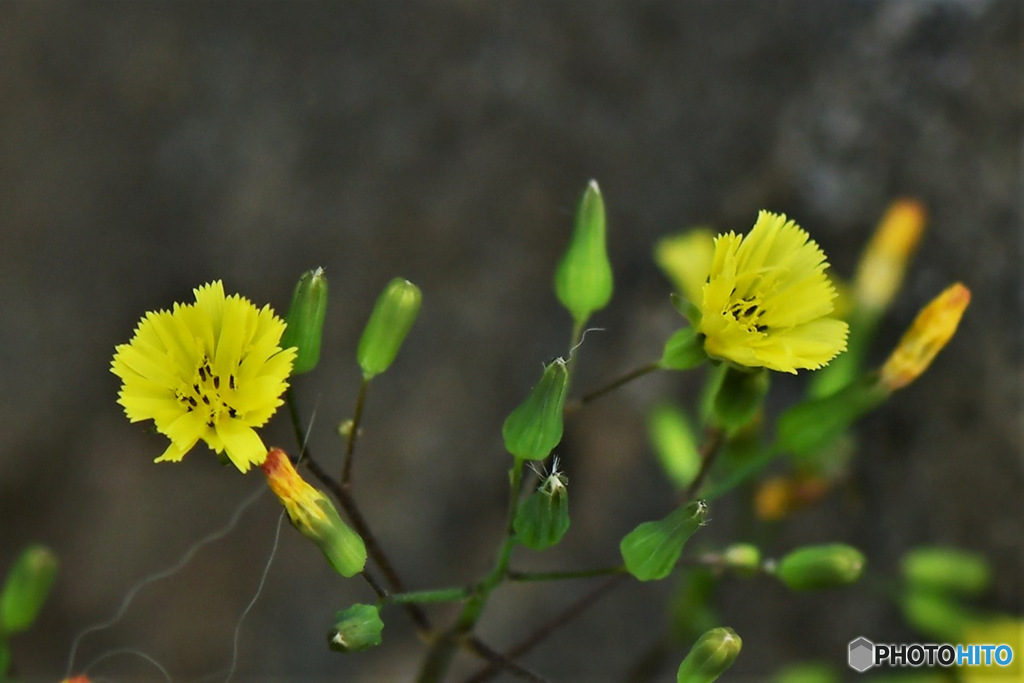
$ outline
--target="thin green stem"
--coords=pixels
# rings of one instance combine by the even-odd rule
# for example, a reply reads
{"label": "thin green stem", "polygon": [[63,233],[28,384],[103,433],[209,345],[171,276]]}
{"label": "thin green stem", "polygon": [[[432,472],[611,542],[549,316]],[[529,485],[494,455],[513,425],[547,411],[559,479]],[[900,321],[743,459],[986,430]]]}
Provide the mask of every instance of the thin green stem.
{"label": "thin green stem", "polygon": [[719,427],[712,427],[709,431],[707,438],[701,450],[701,465],[697,475],[684,492],[682,497],[684,501],[692,500],[700,490],[717,457],[725,440],[725,431]]}
{"label": "thin green stem", "polygon": [[470,596],[470,590],[464,587],[453,588],[397,593],[387,596],[385,602],[397,604],[406,604],[415,603],[419,604],[449,602],[457,602],[465,600]]}
{"label": "thin green stem", "polygon": [[565,414],[571,414],[577,411],[589,403],[609,393],[634,380],[658,370],[660,366],[658,362],[654,362],[635,369],[618,378],[606,385],[596,390],[589,392],[580,398],[570,402],[565,406]]}
{"label": "thin green stem", "polygon": [[493,568],[482,580],[473,587],[464,607],[454,625],[436,639],[427,654],[417,680],[421,683],[435,683],[443,679],[449,668],[456,648],[461,640],[467,640],[481,615],[491,593],[505,577],[512,552],[516,543],[513,525],[518,505],[523,475],[523,461],[517,459],[509,472],[509,498],[505,537],[498,551]]}
{"label": "thin green stem", "polygon": [[624,573],[626,570],[624,565],[598,568],[587,570],[541,572],[532,572],[508,571],[506,575],[509,581],[524,582],[536,582],[555,581],[590,578]]}
{"label": "thin green stem", "polygon": [[351,472],[354,450],[360,427],[364,407],[367,388],[369,384],[369,379],[364,378],[360,385],[353,417],[349,432],[346,441],[346,448],[344,456],[340,481],[342,487],[348,487],[351,480]]}

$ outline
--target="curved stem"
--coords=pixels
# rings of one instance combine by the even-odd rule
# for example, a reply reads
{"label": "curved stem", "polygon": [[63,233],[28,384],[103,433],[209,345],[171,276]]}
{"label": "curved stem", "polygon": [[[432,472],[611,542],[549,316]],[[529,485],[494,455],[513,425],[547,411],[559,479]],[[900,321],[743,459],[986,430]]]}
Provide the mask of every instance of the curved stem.
{"label": "curved stem", "polygon": [[596,390],[590,392],[575,400],[568,403],[565,408],[565,414],[571,414],[577,411],[590,402],[597,399],[634,380],[644,376],[659,369],[660,367],[659,362],[654,362],[635,369],[629,372],[606,385]]}
{"label": "curved stem", "polygon": [[683,501],[689,501],[699,492],[718,455],[725,440],[725,431],[719,427],[713,427],[708,431],[708,436],[701,450],[701,465],[697,475],[683,493]]}
{"label": "curved stem", "polygon": [[587,570],[568,571],[532,572],[508,571],[506,576],[510,581],[525,582],[537,582],[566,580],[588,578],[625,573],[626,569],[624,565],[599,568]]}

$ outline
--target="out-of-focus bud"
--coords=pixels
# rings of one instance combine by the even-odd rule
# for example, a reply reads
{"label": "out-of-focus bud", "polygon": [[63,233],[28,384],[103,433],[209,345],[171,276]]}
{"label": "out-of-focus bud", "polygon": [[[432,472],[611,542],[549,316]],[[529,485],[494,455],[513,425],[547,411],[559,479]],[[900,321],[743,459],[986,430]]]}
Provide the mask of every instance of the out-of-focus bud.
{"label": "out-of-focus bud", "polygon": [[503,438],[507,451],[520,460],[544,460],[560,441],[563,433],[563,414],[568,382],[568,372],[564,359],[558,358],[547,365],[540,381],[532,390],[528,398],[512,412],[503,424]]}
{"label": "out-of-focus bud", "polygon": [[365,546],[360,536],[342,521],[333,505],[325,495],[308,484],[297,472],[285,452],[277,448],[271,448],[261,468],[267,476],[268,485],[282,503],[293,525],[320,548],[334,569],[347,578],[363,571],[367,557]]}
{"label": "out-of-focus bud", "polygon": [[904,592],[900,599],[900,605],[905,621],[915,629],[935,642],[964,643],[964,631],[968,624],[976,620],[978,615],[947,594],[930,590],[911,589]]}
{"label": "out-of-focus bud", "polygon": [[761,567],[761,552],[756,546],[746,543],[738,543],[728,546],[722,553],[722,559],[723,563],[738,574],[744,576],[750,576],[756,573]]}
{"label": "out-of-focus bud", "polygon": [[613,287],[613,279],[611,265],[607,254],[605,209],[603,199],[597,182],[592,180],[585,191],[576,214],[574,230],[568,249],[557,266],[555,277],[555,290],[557,298],[572,315],[577,325],[582,325],[592,313],[605,307],[611,298]]}
{"label": "out-of-focus bud", "polygon": [[861,576],[865,562],[863,554],[855,548],[842,544],[830,544],[801,548],[786,555],[779,563],[776,569],[776,576],[792,590],[810,590],[836,587],[853,583]]}
{"label": "out-of-focus bud", "polygon": [[768,478],[759,484],[754,497],[754,510],[757,518],[767,521],[778,521],[812,505],[822,498],[832,488],[829,479],[813,474],[797,474],[790,476],[779,476]]}
{"label": "out-of-focus bud", "polygon": [[948,342],[956,331],[962,316],[970,301],[970,290],[961,283],[956,283],[945,290],[922,310],[881,369],[878,384],[889,392],[902,388],[922,374],[929,366],[937,354]]}
{"label": "out-of-focus bud", "polygon": [[855,297],[859,307],[876,314],[887,308],[901,285],[906,267],[920,240],[927,216],[925,208],[919,201],[912,199],[900,199],[890,204],[858,265],[855,280]]}
{"label": "out-of-focus bud", "polygon": [[698,501],[679,508],[661,520],[642,523],[621,540],[620,549],[627,571],[641,581],[659,580],[669,575],[676,565],[685,543],[705,521],[708,507],[704,501]]}
{"label": "out-of-focus bud", "polygon": [[964,595],[977,595],[983,593],[991,583],[991,568],[983,556],[956,548],[931,546],[915,548],[906,554],[901,560],[901,571],[905,582],[912,589],[928,589]]}
{"label": "out-of-focus bud", "polygon": [[662,356],[658,363],[661,368],[671,370],[685,370],[695,367],[708,359],[703,344],[703,338],[692,325],[679,330],[672,335],[666,343]]}
{"label": "out-of-focus bud", "polygon": [[410,282],[401,278],[395,278],[387,286],[377,301],[374,309],[361,337],[357,352],[357,359],[365,380],[369,379],[387,370],[394,360],[401,346],[414,323],[421,307],[422,295],[418,287]]}
{"label": "out-of-focus bud", "polygon": [[[831,665],[820,662],[805,662],[787,666],[778,672],[772,680],[772,683],[841,683],[842,678],[838,671]],[[926,683],[915,679],[904,683]]]}
{"label": "out-of-focus bud", "polygon": [[381,633],[384,625],[379,615],[379,610],[377,606],[364,604],[356,604],[347,609],[336,613],[334,626],[328,633],[328,642],[330,649],[341,653],[358,652],[380,644],[382,640]]}
{"label": "out-of-focus bud", "polygon": [[557,544],[569,528],[567,478],[557,470],[557,461],[552,466],[552,472],[545,479],[541,486],[524,501],[517,512],[513,525],[517,541],[534,550],[541,550]]}
{"label": "out-of-focus bud", "polygon": [[63,680],[62,683],[90,683],[90,679],[85,675],[77,675]]}
{"label": "out-of-focus bud", "polygon": [[0,634],[10,635],[28,629],[33,623],[46,600],[56,576],[58,563],[56,555],[48,548],[39,544],[27,547],[16,560],[7,575],[0,598]]}
{"label": "out-of-focus bud", "polygon": [[744,370],[726,365],[720,381],[714,393],[711,406],[712,419],[717,424],[731,431],[742,427],[755,417],[762,405],[769,388],[769,372],[763,368],[752,370]]}
{"label": "out-of-focus bud", "polygon": [[779,418],[776,430],[776,449],[790,453],[798,458],[813,456],[836,440],[857,419],[882,403],[889,393],[873,379],[865,379],[854,383],[829,396],[804,401],[786,410]]}
{"label": "out-of-focus bud", "polygon": [[710,683],[718,679],[734,662],[741,650],[742,640],[733,629],[726,627],[718,627],[705,632],[693,646],[681,664],[677,672],[677,683]]}
{"label": "out-of-focus bud", "polygon": [[293,374],[305,373],[315,368],[319,360],[323,326],[326,310],[328,289],[327,280],[322,267],[304,272],[296,285],[286,319],[287,326],[281,340],[281,348],[297,347],[297,352],[293,367]]}
{"label": "out-of-focus bud", "polygon": [[689,419],[683,410],[675,406],[666,404],[658,407],[649,415],[647,423],[649,439],[664,470],[675,486],[682,490],[691,483],[700,469],[701,458]]}
{"label": "out-of-focus bud", "polygon": [[656,245],[654,254],[656,263],[673,284],[678,292],[689,301],[700,305],[703,299],[703,288],[711,269],[714,250],[714,234],[706,228],[699,228],[684,233],[663,238]]}

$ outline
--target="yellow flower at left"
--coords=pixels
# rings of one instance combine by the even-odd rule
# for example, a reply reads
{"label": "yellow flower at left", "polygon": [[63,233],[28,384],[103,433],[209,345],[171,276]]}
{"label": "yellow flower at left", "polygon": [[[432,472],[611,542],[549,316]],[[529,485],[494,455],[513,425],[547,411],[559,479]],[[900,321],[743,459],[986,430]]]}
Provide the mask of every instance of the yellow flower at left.
{"label": "yellow flower at left", "polygon": [[267,305],[260,309],[240,295],[225,296],[221,280],[195,288],[195,303],[174,304],[172,311],[148,312],[140,322],[130,343],[118,345],[110,369],[123,381],[118,400],[132,422],[153,419],[156,429],[172,442],[156,461],[179,461],[202,439],[216,453],[225,455],[242,472],[265,461],[267,448],[254,429],[263,426],[281,404],[296,353],[295,348],[282,349],[279,343],[286,324]]}

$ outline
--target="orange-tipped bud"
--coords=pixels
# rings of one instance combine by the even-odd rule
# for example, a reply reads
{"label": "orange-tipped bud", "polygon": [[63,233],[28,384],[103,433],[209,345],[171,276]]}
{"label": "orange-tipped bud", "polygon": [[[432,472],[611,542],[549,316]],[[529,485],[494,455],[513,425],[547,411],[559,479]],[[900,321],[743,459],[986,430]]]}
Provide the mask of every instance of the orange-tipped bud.
{"label": "orange-tipped bud", "polygon": [[890,204],[859,263],[855,279],[855,294],[858,305],[870,311],[881,311],[887,307],[900,287],[907,264],[916,248],[921,237],[927,216],[926,208],[918,201],[913,199],[899,199]]}
{"label": "orange-tipped bud", "polygon": [[945,290],[931,302],[923,308],[881,369],[879,383],[884,389],[891,392],[906,386],[925,371],[938,353],[952,337],[970,300],[970,290],[961,283],[956,283]]}
{"label": "orange-tipped bud", "polygon": [[362,571],[366,561],[366,549],[361,537],[343,523],[330,500],[322,493],[307,483],[298,473],[285,452],[277,447],[268,451],[265,462],[260,466],[267,477],[269,486],[282,503],[293,525],[304,535],[318,545],[334,568],[343,576],[350,577]]}
{"label": "orange-tipped bud", "polygon": [[811,506],[823,497],[830,490],[830,481],[817,475],[802,474],[789,477],[772,477],[762,482],[755,493],[754,502],[755,515],[761,520],[776,521],[790,516],[794,513]]}

